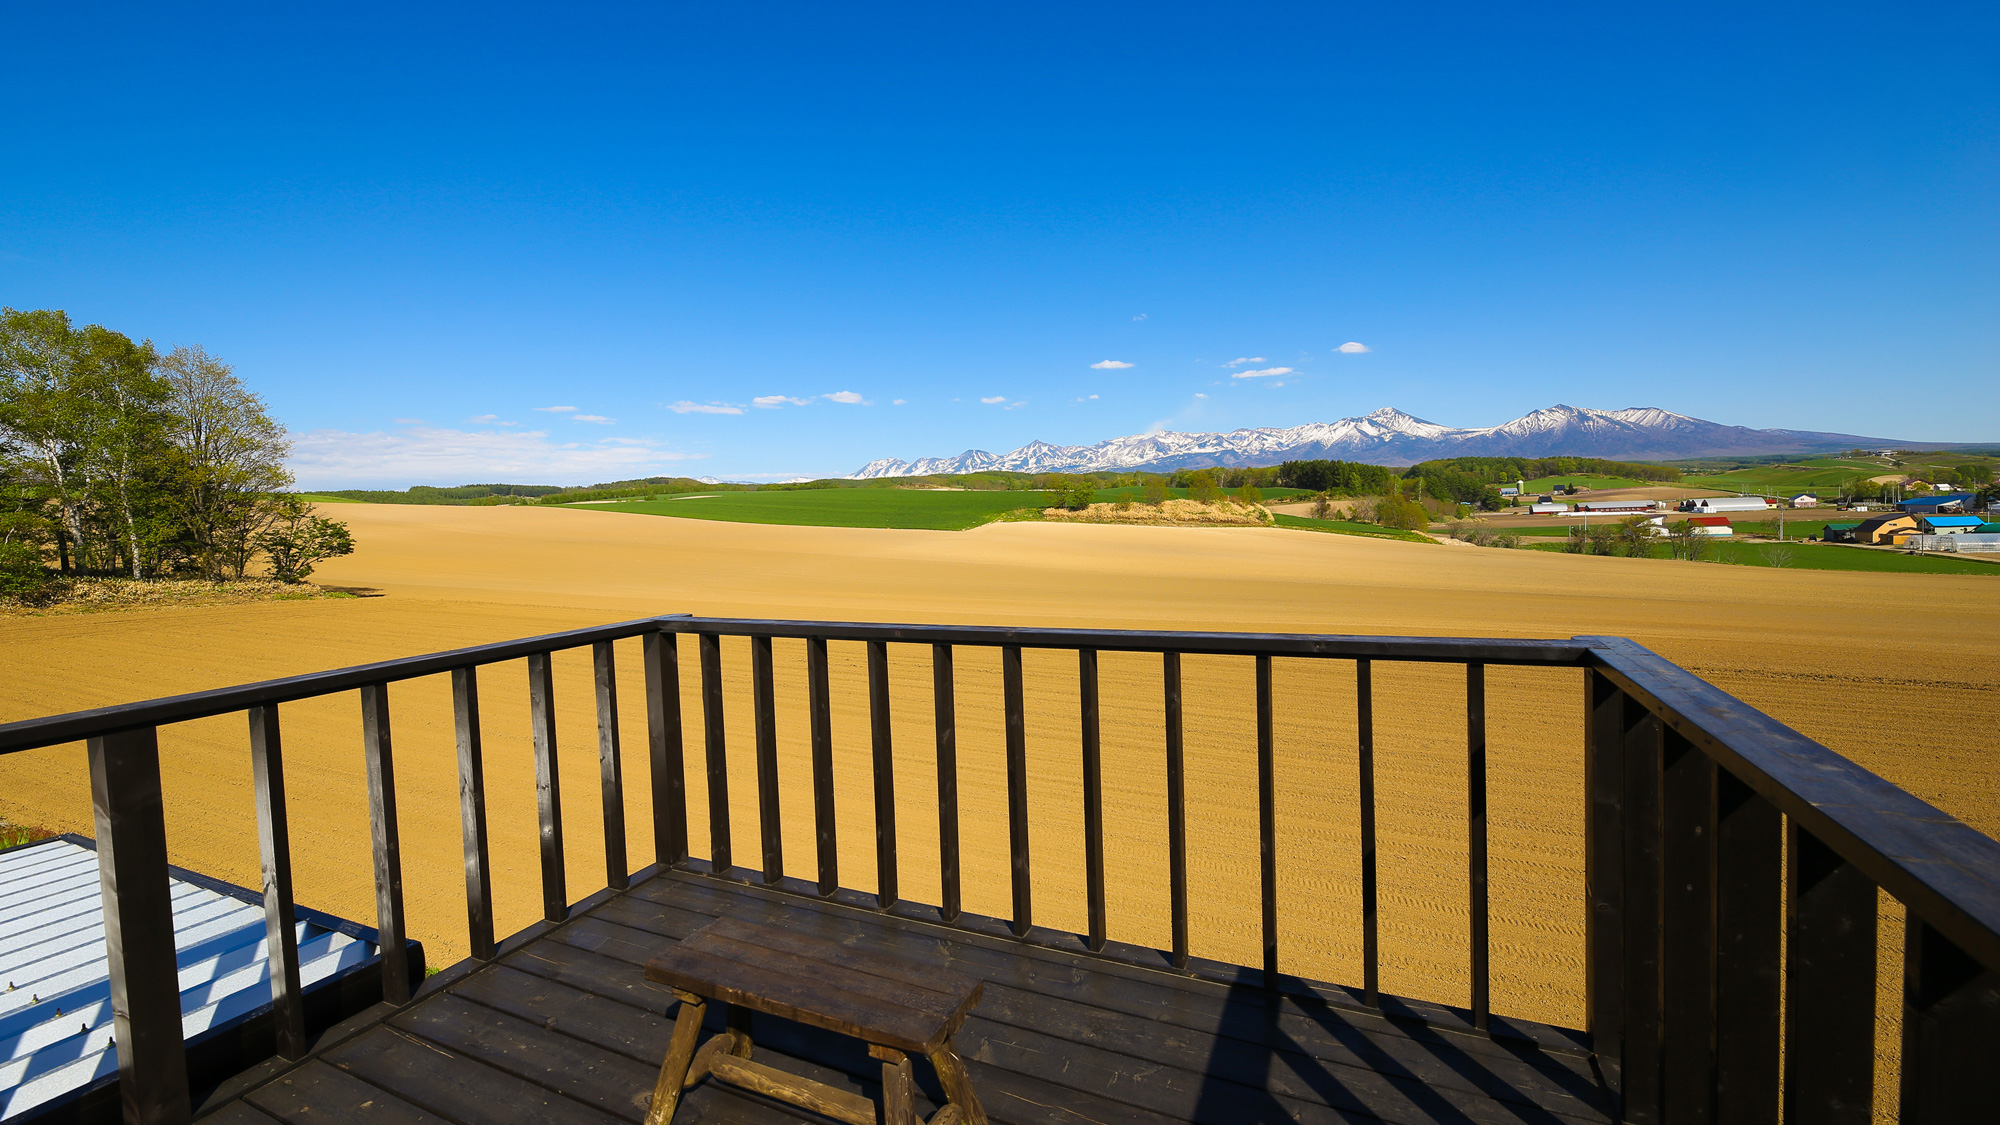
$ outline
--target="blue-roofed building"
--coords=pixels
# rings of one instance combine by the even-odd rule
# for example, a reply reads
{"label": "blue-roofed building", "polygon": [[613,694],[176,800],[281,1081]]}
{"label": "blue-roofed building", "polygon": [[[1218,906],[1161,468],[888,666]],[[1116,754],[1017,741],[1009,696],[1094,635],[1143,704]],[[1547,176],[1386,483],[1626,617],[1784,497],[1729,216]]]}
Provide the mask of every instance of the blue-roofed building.
{"label": "blue-roofed building", "polygon": [[1918,517],[1919,530],[1924,534],[1964,534],[1976,532],[1985,523],[1980,517],[1965,515],[1929,515]]}
{"label": "blue-roofed building", "polygon": [[1973,494],[1957,492],[1931,495],[1926,497],[1915,497],[1899,502],[1898,509],[1914,515],[1963,513],[1973,500]]}
{"label": "blue-roofed building", "polygon": [[[0,1122],[116,1119],[118,1107],[118,1073],[98,861],[93,840],[62,835],[0,851]],[[179,868],[169,869],[183,1021],[191,1083],[198,1092],[272,1055],[274,1043],[265,914],[259,894]],[[296,908],[300,969],[310,1032],[322,1029],[380,1000],[376,931],[308,909]],[[421,980],[420,953],[412,961]]]}

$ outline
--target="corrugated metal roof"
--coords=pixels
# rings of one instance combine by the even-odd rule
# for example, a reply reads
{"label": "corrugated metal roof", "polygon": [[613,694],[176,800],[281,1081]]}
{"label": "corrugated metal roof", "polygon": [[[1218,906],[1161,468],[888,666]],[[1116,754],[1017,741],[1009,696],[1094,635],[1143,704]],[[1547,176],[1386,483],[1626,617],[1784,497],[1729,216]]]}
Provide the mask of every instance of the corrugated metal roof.
{"label": "corrugated metal roof", "polygon": [[[0,853],[0,1119],[11,1118],[117,1073],[97,853],[85,844],[59,838]],[[260,905],[184,879],[173,878],[172,899],[185,1038],[241,1021],[270,1002],[264,915]],[[298,923],[302,984],[307,986],[363,964],[376,953],[371,943],[309,922]]]}
{"label": "corrugated metal roof", "polygon": [[1930,526],[1956,526],[1975,527],[1985,523],[1982,519],[1974,516],[1952,515],[1934,515],[1924,517],[1922,522]]}

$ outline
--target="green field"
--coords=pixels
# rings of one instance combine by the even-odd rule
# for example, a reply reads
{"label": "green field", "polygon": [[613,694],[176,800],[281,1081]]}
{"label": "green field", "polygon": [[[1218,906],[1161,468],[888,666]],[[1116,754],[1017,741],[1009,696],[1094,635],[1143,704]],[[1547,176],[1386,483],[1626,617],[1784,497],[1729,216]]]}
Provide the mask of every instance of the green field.
{"label": "green field", "polygon": [[[1794,569],[1903,573],[2000,575],[2000,563],[1990,563],[1961,558],[1896,553],[1835,545],[1799,543],[1737,543],[1723,541],[1712,544],[1705,562],[1773,567],[1773,554],[1782,550],[1791,554],[1783,566]],[[1523,549],[1559,552],[1564,549],[1560,544],[1536,543]],[[1654,546],[1654,557],[1668,558],[1666,545]]]}
{"label": "green field", "polygon": [[[1783,522],[1787,541],[1819,537],[1828,522],[1858,523],[1877,512],[1855,512],[1820,518],[1788,518]],[[1504,529],[1516,534],[1533,537],[1567,537],[1571,526],[1579,524],[1578,516],[1550,516],[1551,523],[1534,526]],[[1751,522],[1735,520],[1730,513],[1721,513],[1731,519],[1737,535],[1758,535],[1777,538],[1778,522],[1774,520]],[[1623,517],[1595,517],[1592,525],[1619,523]],[[1669,522],[1687,517],[1689,513],[1668,512]]]}
{"label": "green field", "polygon": [[353,498],[313,493],[299,493],[298,498],[310,503],[321,504],[356,503],[364,502]]}
{"label": "green field", "polygon": [[1908,476],[1931,480],[1941,476],[1952,477],[1952,468],[1970,463],[1985,463],[1990,459],[1962,454],[1941,452],[1937,453],[1914,453],[1899,459],[1821,457],[1777,464],[1745,466],[1718,473],[1689,473],[1684,482],[1690,486],[1722,489],[1737,492],[1788,495],[1800,492],[1838,489],[1842,484],[1878,476]]}
{"label": "green field", "polygon": [[1543,477],[1525,481],[1525,492],[1537,495],[1548,493],[1555,485],[1571,485],[1598,490],[1650,487],[1677,487],[1677,482],[1646,481],[1620,477],[1581,475]]}
{"label": "green field", "polygon": [[1399,540],[1410,542],[1435,543],[1435,540],[1415,532],[1398,530],[1377,525],[1340,520],[1325,520],[1274,513],[1273,518],[1277,527],[1301,530]]}
{"label": "green field", "polygon": [[632,501],[570,506],[583,509],[735,522],[809,526],[943,530],[965,530],[1019,510],[1044,508],[1054,503],[1054,493],[1015,491],[942,491],[859,488],[695,494],[671,499]]}

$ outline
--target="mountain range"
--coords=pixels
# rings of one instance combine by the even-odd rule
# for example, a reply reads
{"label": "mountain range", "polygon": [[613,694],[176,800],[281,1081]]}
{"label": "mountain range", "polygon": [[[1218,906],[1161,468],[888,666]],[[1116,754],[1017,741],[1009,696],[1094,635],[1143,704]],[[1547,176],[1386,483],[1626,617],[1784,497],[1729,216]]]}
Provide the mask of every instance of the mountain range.
{"label": "mountain range", "polygon": [[1911,443],[1847,434],[1729,426],[1647,406],[1605,411],[1556,404],[1494,427],[1451,428],[1387,407],[1359,417],[1286,428],[1252,428],[1223,433],[1158,432],[1120,437],[1087,446],[1059,446],[1037,440],[1002,456],[972,449],[953,457],[873,460],[851,475],[853,479],[954,474],[994,470],[1036,473],[1174,469],[1185,467],[1271,465],[1285,460],[1336,459],[1397,466],[1456,456],[1581,456],[1631,460],[1667,460],[1701,457],[1817,453],[1862,446],[1912,448]]}

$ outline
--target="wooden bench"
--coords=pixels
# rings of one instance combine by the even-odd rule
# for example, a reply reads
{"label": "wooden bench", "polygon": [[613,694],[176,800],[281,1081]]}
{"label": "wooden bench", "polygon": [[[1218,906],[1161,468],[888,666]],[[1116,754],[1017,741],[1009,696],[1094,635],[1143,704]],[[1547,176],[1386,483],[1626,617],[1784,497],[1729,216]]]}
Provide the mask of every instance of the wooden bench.
{"label": "wooden bench", "polygon": [[[646,979],[671,987],[681,1003],[645,1125],[668,1125],[684,1090],[710,1077],[855,1125],[918,1125],[910,1053],[930,1060],[947,1095],[947,1104],[930,1117],[929,1125],[987,1125],[987,1119],[950,1040],[979,1000],[983,981],[860,946],[817,936],[735,919],[723,919],[707,925],[646,965]],[[861,1039],[883,1064],[881,1112],[868,1098],[752,1061],[747,1013],[760,1012]],[[728,1028],[695,1049],[709,1001],[728,1004]]]}

